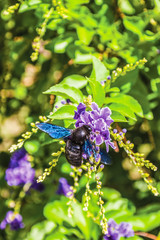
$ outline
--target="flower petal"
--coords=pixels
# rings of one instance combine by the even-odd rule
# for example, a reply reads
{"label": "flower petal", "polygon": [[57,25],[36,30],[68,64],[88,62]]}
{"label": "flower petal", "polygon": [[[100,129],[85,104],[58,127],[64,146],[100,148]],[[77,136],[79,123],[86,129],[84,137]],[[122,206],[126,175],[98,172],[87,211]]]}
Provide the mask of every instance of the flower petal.
{"label": "flower petal", "polygon": [[103,143],[103,139],[101,135],[99,133],[96,137],[95,141],[96,143],[96,145],[101,145]]}
{"label": "flower petal", "polygon": [[86,112],[82,112],[84,113],[81,113],[80,118],[83,123],[88,125],[90,122],[90,113]]}
{"label": "flower petal", "polygon": [[97,120],[96,120],[93,125],[94,125],[94,130],[97,131],[95,130],[102,132],[100,131],[105,131],[107,126],[104,120],[102,118]]}
{"label": "flower petal", "polygon": [[91,109],[96,111],[100,113],[100,110],[98,106],[95,102],[92,102],[91,107]]}
{"label": "flower petal", "polygon": [[103,108],[100,110],[100,115],[103,119],[107,119],[111,114],[111,110],[107,107]]}

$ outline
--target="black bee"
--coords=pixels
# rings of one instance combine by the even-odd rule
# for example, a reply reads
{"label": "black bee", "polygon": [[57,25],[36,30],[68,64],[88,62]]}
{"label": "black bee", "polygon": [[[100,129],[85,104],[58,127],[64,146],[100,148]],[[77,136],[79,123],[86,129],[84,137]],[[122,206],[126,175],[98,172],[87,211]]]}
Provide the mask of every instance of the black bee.
{"label": "black bee", "polygon": [[[90,134],[92,130],[90,126],[86,125],[84,125],[73,130],[62,127],[47,123],[37,123],[36,126],[41,130],[45,132],[50,136],[53,138],[60,139],[58,138],[63,138],[66,143],[65,150],[65,154],[66,158],[70,164],[76,167],[80,167],[82,164],[82,154],[84,153],[90,156],[95,153],[94,147],[95,148],[94,144],[92,144],[89,138],[90,138]],[[105,157],[103,152],[103,157],[101,154],[101,162],[105,164],[110,164],[110,158],[107,152]]]}

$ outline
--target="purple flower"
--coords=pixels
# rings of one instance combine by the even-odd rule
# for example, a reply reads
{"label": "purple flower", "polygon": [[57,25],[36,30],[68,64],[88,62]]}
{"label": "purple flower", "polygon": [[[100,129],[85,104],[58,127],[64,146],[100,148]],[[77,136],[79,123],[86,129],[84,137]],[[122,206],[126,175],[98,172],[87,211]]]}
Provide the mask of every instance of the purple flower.
{"label": "purple flower", "polygon": [[102,80],[104,81],[101,81],[101,85],[104,86],[106,82],[106,80]]}
{"label": "purple flower", "polygon": [[84,125],[88,125],[92,128],[92,132],[90,136],[91,141],[95,142],[95,144],[99,146],[100,145],[105,141],[107,153],[109,150],[109,145],[113,148],[115,148],[114,144],[111,141],[109,129],[110,126],[113,121],[110,116],[111,114],[111,110],[107,107],[100,109],[96,103],[94,101],[91,105],[91,107],[92,111],[86,111],[86,107],[85,104],[81,103],[78,105],[77,110],[75,113],[74,119],[76,119],[75,127],[80,127]]}
{"label": "purple flower", "polygon": [[160,54],[160,49],[157,49],[157,54]]}
{"label": "purple flower", "polygon": [[133,232],[131,224],[124,222],[123,222],[118,225],[113,219],[109,219],[108,224],[108,232],[104,237],[103,239],[106,240],[119,240],[121,236],[122,237],[130,237],[134,236],[134,230]]}
{"label": "purple flower", "polygon": [[12,168],[17,167],[19,165],[19,161],[23,161],[27,160],[27,153],[25,149],[23,148],[19,149],[18,151],[14,152],[10,160],[10,162],[9,167]]}
{"label": "purple flower", "polygon": [[124,237],[130,237],[134,236],[134,232],[132,228],[132,225],[129,223],[125,222],[121,222],[119,225],[119,230],[120,234]]}
{"label": "purple flower", "polygon": [[61,104],[66,104],[66,102],[67,101],[63,100],[62,99]]}
{"label": "purple flower", "polygon": [[1,230],[5,229],[7,224],[9,224],[12,231],[13,230],[17,230],[24,227],[24,225],[22,221],[22,216],[20,214],[16,214],[12,211],[8,211],[4,219],[1,223],[0,225],[0,229],[3,229]]}
{"label": "purple flower", "polygon": [[72,102],[71,101],[70,99],[66,99],[66,101],[68,104]]}
{"label": "purple flower", "polygon": [[30,188],[32,188],[40,192],[42,192],[44,190],[44,186],[40,181],[38,184],[36,180],[34,180]]}
{"label": "purple flower", "polygon": [[117,129],[113,129],[113,133],[117,133],[118,132]]}
{"label": "purple flower", "polygon": [[73,195],[73,191],[71,190],[71,186],[70,186],[65,178],[60,178],[59,180],[59,184],[58,189],[56,193],[60,195],[66,195],[64,196],[69,197]]}
{"label": "purple flower", "polygon": [[85,104],[81,103],[80,103],[77,108],[77,112],[76,110],[75,113],[74,119],[78,120],[79,119],[82,112],[85,112],[86,106]]}
{"label": "purple flower", "polygon": [[123,128],[125,129],[122,129],[122,132],[125,133],[127,132],[127,129]]}
{"label": "purple flower", "polygon": [[35,171],[31,166],[30,162],[27,161],[27,152],[22,148],[13,154],[11,158],[9,167],[6,171],[5,179],[6,179],[8,185],[12,186],[23,185],[27,183],[32,183],[34,179],[35,175]]}

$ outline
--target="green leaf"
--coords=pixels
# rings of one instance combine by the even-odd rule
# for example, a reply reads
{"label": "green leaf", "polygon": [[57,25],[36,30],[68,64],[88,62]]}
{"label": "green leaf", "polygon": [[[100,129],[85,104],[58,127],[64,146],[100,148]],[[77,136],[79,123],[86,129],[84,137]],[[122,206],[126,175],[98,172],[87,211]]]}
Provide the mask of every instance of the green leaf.
{"label": "green leaf", "polygon": [[103,199],[108,200],[113,200],[121,197],[121,195],[117,190],[110,188],[105,187],[105,188],[102,189],[103,193]]}
{"label": "green leaf", "polygon": [[139,38],[143,39],[143,35],[144,29],[147,24],[147,21],[142,21],[144,20],[140,17],[138,16],[127,16],[123,18],[123,23],[125,27],[125,28],[138,35],[139,37]]}
{"label": "green leaf", "polygon": [[78,103],[82,102],[83,100],[83,96],[82,92],[78,89],[74,87],[69,86],[65,84],[58,84],[45,91],[44,94],[49,94],[58,95],[63,97],[68,98],[72,101]]}
{"label": "green leaf", "polygon": [[90,86],[91,86],[93,97],[93,101],[97,103],[100,108],[104,103],[105,99],[105,93],[104,89],[101,84],[97,81],[94,81],[94,79],[88,79],[89,81]]}
{"label": "green leaf", "polygon": [[31,229],[29,235],[28,233],[27,238],[24,239],[27,240],[36,240],[34,239],[43,240],[45,237],[45,235],[50,233],[56,226],[57,225],[50,221],[44,221],[39,223],[38,223],[34,225]]}
{"label": "green leaf", "polygon": [[55,142],[58,142],[60,140],[58,139],[54,139],[47,141],[41,144],[41,146],[45,146],[51,144]]}
{"label": "green leaf", "polygon": [[73,119],[74,115],[74,111],[78,109],[73,105],[66,105],[64,106],[63,106],[55,111],[53,114],[48,116],[49,118],[54,119]]}
{"label": "green leaf", "polygon": [[24,146],[26,150],[29,154],[34,154],[35,153],[39,150],[40,144],[38,141],[34,140],[29,140],[31,141],[26,141],[24,145]]}
{"label": "green leaf", "polygon": [[64,122],[64,127],[67,128],[72,124],[75,124],[76,120],[72,119],[65,119]]}
{"label": "green leaf", "polygon": [[127,117],[132,118],[130,119],[136,120],[136,117],[133,111],[127,106],[123,104],[119,103],[113,103],[109,105],[109,108],[114,111],[116,111]]}
{"label": "green leaf", "polygon": [[119,6],[122,12],[128,15],[129,13],[129,15],[133,15],[135,12],[135,10],[131,4],[129,0],[125,0],[117,2],[119,3]]}
{"label": "green leaf", "polygon": [[15,98],[22,100],[26,98],[27,94],[27,90],[24,86],[18,85],[16,89],[15,90]]}
{"label": "green leaf", "polygon": [[84,213],[82,210],[82,206],[80,204],[76,203],[73,204],[74,214],[74,220],[76,224],[81,231],[84,235],[86,240],[89,240],[90,238],[90,233],[87,218],[85,218]]}
{"label": "green leaf", "polygon": [[68,199],[65,197],[61,197],[61,201],[56,200],[53,202],[47,204],[44,208],[44,215],[49,221],[53,221],[53,222],[58,224],[61,225],[64,221],[72,226],[75,226],[75,223],[73,218],[68,217],[68,208],[67,203]]}
{"label": "green leaf", "polygon": [[108,88],[110,89],[106,88],[106,93],[113,92],[120,92],[120,89],[116,87],[112,87],[114,88]]}
{"label": "green leaf", "polygon": [[126,118],[121,114],[119,112],[113,111],[112,112],[111,117],[114,121],[115,122],[127,122]]}
{"label": "green leaf", "polygon": [[60,83],[66,84],[70,86],[72,86],[80,89],[86,86],[87,82],[87,79],[84,77],[80,75],[71,75],[67,77],[63,79],[64,80]]}
{"label": "green leaf", "polygon": [[137,211],[138,214],[147,214],[153,212],[151,213],[158,211],[160,211],[160,203],[152,203],[147,205],[143,207],[142,207],[139,209]]}
{"label": "green leaf", "polygon": [[111,87],[117,87],[121,89],[122,92],[123,90],[123,93],[126,93],[130,91],[131,88],[132,90],[133,85],[137,82],[139,82],[139,78],[138,73],[139,73],[139,69],[135,69],[135,70],[128,72],[127,73],[127,74],[123,76],[119,76],[114,83],[112,83]]}
{"label": "green leaf", "polygon": [[108,202],[104,205],[106,212],[108,212],[114,210],[114,211],[117,210],[125,210],[127,211],[129,215],[133,215],[136,211],[136,208],[132,202],[127,199],[123,198],[119,198]]}
{"label": "green leaf", "polygon": [[150,107],[149,102],[147,98],[148,94],[148,91],[144,83],[140,80],[132,87],[132,88],[130,92],[129,93],[130,95],[136,99],[137,99],[137,100],[140,104],[143,110],[144,115],[148,120],[152,120],[153,119],[153,115],[151,111],[150,112]]}
{"label": "green leaf", "polygon": [[54,52],[57,53],[64,53],[66,50],[66,48],[69,44],[70,43],[72,42],[73,38],[71,37],[64,39],[60,40],[62,39],[56,41],[54,45]]}
{"label": "green leaf", "polygon": [[47,236],[45,240],[54,240],[52,239],[57,240],[69,240],[69,238],[67,238],[64,234],[59,232],[60,231],[57,231],[52,234],[48,236]]}
{"label": "green leaf", "polygon": [[114,103],[112,102],[125,105],[129,107],[132,111],[138,115],[138,116],[143,117],[143,111],[140,104],[139,103],[136,99],[131,96],[123,94],[120,94],[114,97],[110,97],[109,99],[109,97],[105,99],[105,103],[109,104],[110,103]]}
{"label": "green leaf", "polygon": [[81,42],[87,45],[89,45],[92,40],[93,36],[95,32],[92,30],[90,30],[86,28],[81,26],[77,26],[77,29],[76,27],[78,37]]}
{"label": "green leaf", "polygon": [[[147,232],[152,230],[158,227],[159,227],[160,223],[160,211],[156,211],[156,212],[144,214],[143,215],[139,215],[130,217],[128,217],[128,221],[132,224],[134,231],[143,231]],[[123,219],[120,220],[123,221]]]}
{"label": "green leaf", "polygon": [[[46,26],[47,28],[52,30],[56,30],[58,23],[62,22],[61,21],[60,19],[57,19],[53,18],[55,19],[50,19],[50,22],[49,20]],[[48,45],[52,46],[52,42],[51,40],[50,44],[46,45],[48,46]]]}
{"label": "green leaf", "polygon": [[91,54],[87,54],[83,53],[78,50],[75,51],[75,56],[74,63],[79,64],[91,64],[92,62],[92,55]]}
{"label": "green leaf", "polygon": [[90,78],[92,78],[99,82],[104,81],[107,77],[109,74],[109,72],[101,61],[97,58],[93,56],[92,55],[93,63],[93,70],[91,74]]}
{"label": "green leaf", "polygon": [[22,12],[28,11],[34,9],[36,9],[38,5],[39,4],[43,1],[39,0],[30,0],[32,1],[28,1],[26,4],[26,2],[22,2],[22,4],[20,4],[19,13],[24,13]]}

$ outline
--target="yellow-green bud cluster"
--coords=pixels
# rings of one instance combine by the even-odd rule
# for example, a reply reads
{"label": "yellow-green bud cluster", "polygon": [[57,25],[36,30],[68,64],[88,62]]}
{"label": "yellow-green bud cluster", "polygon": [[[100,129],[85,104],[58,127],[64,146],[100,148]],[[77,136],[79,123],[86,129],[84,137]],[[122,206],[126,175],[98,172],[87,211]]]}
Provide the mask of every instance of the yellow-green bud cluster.
{"label": "yellow-green bud cluster", "polygon": [[90,188],[90,180],[92,177],[92,172],[94,172],[94,167],[92,166],[91,165],[88,161],[86,164],[87,168],[87,171],[85,175],[86,176],[88,180],[87,181],[85,195],[84,193],[85,199],[84,206],[83,210],[86,211],[88,211],[89,203],[89,202],[91,198],[91,196],[90,196],[92,192],[92,190]]}
{"label": "yellow-green bud cluster", "polygon": [[60,0],[56,1],[58,0],[52,0],[53,5],[57,14],[63,18],[68,18],[69,12],[64,6],[63,3],[64,2]]}
{"label": "yellow-green bud cluster", "polygon": [[22,134],[22,136],[23,138],[18,139],[18,143],[17,144],[13,144],[9,149],[9,150],[11,153],[22,147],[25,141],[31,137],[33,132],[28,132],[27,130],[27,132]]}
{"label": "yellow-green bud cluster", "polygon": [[51,17],[53,12],[53,8],[49,8],[51,9],[44,15],[45,20],[44,21],[40,26],[40,27],[36,29],[38,34],[39,35],[35,37],[33,41],[32,46],[34,51],[31,55],[31,59],[32,61],[36,61],[38,58],[40,48],[41,44],[41,41],[43,37],[45,34],[46,30],[46,26],[48,22]]}
{"label": "yellow-green bud cluster", "polygon": [[60,156],[61,156],[62,152],[66,151],[65,150],[62,146],[60,150],[60,151],[55,152],[51,154],[53,157],[57,157],[53,159],[49,162],[50,167],[45,169],[43,175],[38,177],[37,182],[40,183],[38,182],[43,182],[46,177],[47,176],[51,174],[52,169],[56,166]]}
{"label": "yellow-green bud cluster", "polygon": [[102,186],[102,182],[101,182],[99,177],[96,173],[95,179],[97,184],[96,186],[97,190],[97,191],[93,193],[98,196],[97,206],[98,204],[100,208],[99,216],[101,220],[100,219],[100,224],[102,228],[102,233],[105,234],[107,233],[108,226],[106,217],[105,216],[105,210],[103,206],[104,202],[102,199],[103,192],[101,190]]}
{"label": "yellow-green bud cluster", "polygon": [[115,133],[112,131],[110,131],[113,138],[118,142],[119,146],[123,148],[134,165],[138,168],[138,172],[139,172],[146,183],[147,183],[148,189],[152,191],[152,192],[155,196],[159,195],[159,194],[156,188],[152,186],[152,182],[153,182],[151,178],[150,177],[149,173],[144,172],[144,170],[142,169],[145,165],[145,167],[154,171],[158,170],[156,169],[158,168],[149,161],[144,159],[144,154],[140,153],[135,153],[133,152],[134,144],[129,141],[124,141],[124,133],[121,135],[118,134],[120,133]]}
{"label": "yellow-green bud cluster", "polygon": [[21,3],[24,1],[22,0],[18,0],[19,3],[17,3],[13,5],[8,7],[9,8],[2,13],[5,15],[14,14],[19,8]]}
{"label": "yellow-green bud cluster", "polygon": [[[86,190],[84,196],[84,206],[83,210],[87,212],[87,216],[92,218],[94,222],[101,224],[103,233],[106,234],[107,232],[108,225],[107,224],[107,220],[105,216],[105,210],[103,206],[104,202],[102,199],[103,191],[101,190],[102,186],[102,183],[99,176],[104,167],[102,164],[100,166],[98,161],[97,163],[94,159],[93,164],[92,166],[90,162],[88,162],[84,165],[82,165],[82,167],[86,172],[85,176],[89,179],[88,180],[86,184]],[[92,177],[93,174],[95,174],[96,187],[96,191],[94,193],[95,196],[97,196],[97,204],[100,208],[100,212],[99,212],[98,216],[93,216],[95,215],[91,213],[88,208],[89,208],[89,202],[91,198],[92,191],[90,188],[90,181]],[[92,159],[93,158],[89,159],[92,160]]]}
{"label": "yellow-green bud cluster", "polygon": [[133,63],[129,64],[128,64],[122,68],[119,68],[119,67],[115,70],[112,72],[112,77],[113,81],[112,79],[113,83],[119,76],[123,76],[128,72],[133,70],[137,67],[141,67],[148,61],[144,58],[138,61],[134,64]]}
{"label": "yellow-green bud cluster", "polygon": [[92,97],[93,96],[89,95],[83,100],[85,101],[83,101],[87,108],[90,108],[92,103]]}
{"label": "yellow-green bud cluster", "polygon": [[71,177],[73,177],[74,183],[74,184],[71,188],[73,194],[68,193],[68,196],[69,200],[67,204],[68,206],[68,216],[71,217],[72,217],[73,213],[73,204],[76,200],[75,198],[75,194],[77,191],[77,189],[79,185],[79,181],[78,181],[80,176],[82,175],[82,168],[80,168],[72,167],[73,171],[70,174]]}
{"label": "yellow-green bud cluster", "polygon": [[[38,120],[35,124],[34,122],[30,123],[31,128],[32,127],[31,131],[28,131],[24,133],[20,136],[22,136],[22,138],[18,139],[17,144],[13,144],[9,149],[10,152],[14,152],[15,151],[23,146],[25,141],[31,137],[33,133],[37,133],[38,129],[36,126],[36,123],[39,123]],[[45,122],[49,120],[44,116],[40,116],[39,119],[43,122]]]}

